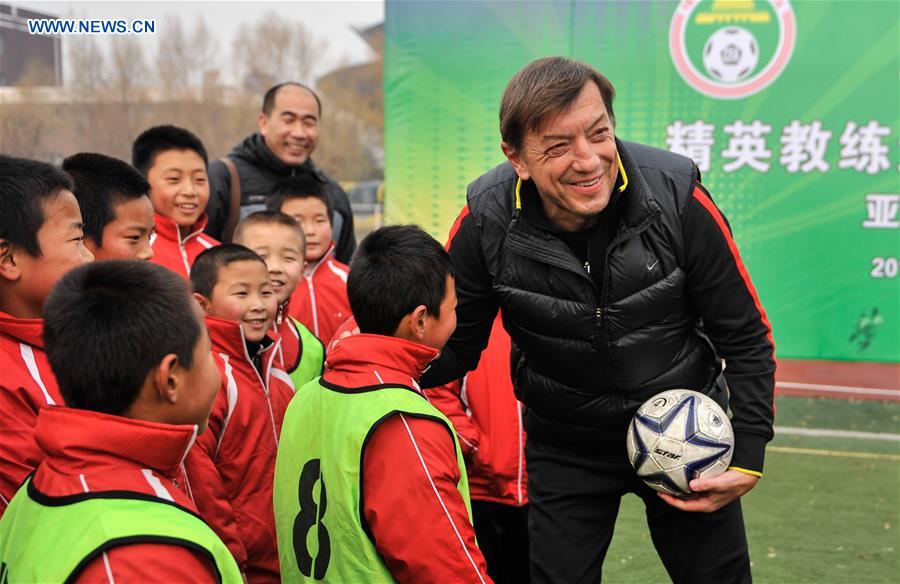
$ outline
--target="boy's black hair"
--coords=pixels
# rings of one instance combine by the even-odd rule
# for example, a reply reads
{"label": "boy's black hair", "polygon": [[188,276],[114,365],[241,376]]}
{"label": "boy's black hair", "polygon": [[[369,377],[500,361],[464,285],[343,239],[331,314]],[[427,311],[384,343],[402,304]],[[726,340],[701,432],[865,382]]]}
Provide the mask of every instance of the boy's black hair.
{"label": "boy's black hair", "polygon": [[416,225],[394,225],[380,228],[365,237],[359,245],[351,263],[347,283],[347,293],[351,309],[361,332],[392,336],[403,318],[420,305],[424,305],[429,315],[440,318],[440,306],[446,295],[447,275],[453,276],[452,265],[448,254],[436,240]]}
{"label": "boy's black hair", "polygon": [[286,86],[297,86],[309,92],[315,99],[317,103],[320,117],[322,113],[322,105],[319,96],[310,87],[298,82],[288,81],[276,85],[268,89],[264,95],[261,112],[268,118],[274,109],[276,97],[279,90]]}
{"label": "boy's black hair", "polygon": [[324,188],[324,184],[311,174],[304,173],[300,175],[280,181],[273,186],[266,200],[266,211],[281,211],[283,205],[287,200],[296,199],[316,198],[324,202],[329,222],[331,222],[333,210],[330,198]]}
{"label": "boy's black hair", "polygon": [[98,153],[78,153],[63,160],[62,168],[71,176],[75,186],[74,193],[79,203],[84,223],[84,235],[92,239],[97,246],[101,247],[104,228],[116,218],[115,206],[148,195],[151,188],[145,177],[127,162]]}
{"label": "boy's black hair", "polygon": [[74,187],[70,177],[63,171],[50,164],[33,160],[0,155],[0,239],[6,240],[9,244],[23,249],[34,258],[43,255],[38,240],[38,232],[45,222],[44,205],[55,199],[62,190],[73,190]]}
{"label": "boy's black hair", "polygon": [[291,228],[299,235],[301,242],[301,251],[305,254],[306,243],[304,231],[294,218],[279,211],[271,211],[267,210],[254,212],[248,215],[237,224],[233,237],[233,241],[239,241],[245,228],[255,225],[267,225],[276,224]]}
{"label": "boy's black hair", "polygon": [[156,157],[159,153],[171,150],[191,150],[197,153],[203,160],[205,165],[208,166],[208,159],[207,152],[201,140],[188,130],[171,125],[162,125],[149,128],[138,136],[132,145],[132,163],[140,172],[146,176],[153,165]]}
{"label": "boy's black hair", "polygon": [[112,260],[88,264],[72,270],[56,284],[45,305],[43,335],[47,356],[67,406],[111,414],[121,414],[136,400],[148,375],[167,354],[175,354],[183,367],[190,369],[193,365],[194,350],[201,334],[201,327],[185,282],[175,272],[148,262]]}
{"label": "boy's black hair", "polygon": [[231,243],[227,243],[203,251],[195,260],[191,268],[190,279],[193,291],[202,295],[207,298],[211,298],[213,290],[217,282],[220,269],[237,261],[257,261],[266,266],[265,260],[255,252],[242,245]]}

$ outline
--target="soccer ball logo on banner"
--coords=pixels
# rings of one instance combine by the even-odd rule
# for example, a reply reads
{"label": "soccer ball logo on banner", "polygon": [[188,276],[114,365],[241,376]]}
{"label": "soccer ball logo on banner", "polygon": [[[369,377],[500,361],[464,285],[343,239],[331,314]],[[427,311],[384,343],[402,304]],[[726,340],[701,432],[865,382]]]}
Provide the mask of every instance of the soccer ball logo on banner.
{"label": "soccer ball logo on banner", "polygon": [[676,9],[671,21],[669,41],[671,55],[676,69],[686,82],[698,91],[712,97],[723,99],[739,99],[754,94],[769,85],[783,72],[792,54],[796,38],[796,21],[789,0],[683,0]]}
{"label": "soccer ball logo on banner", "polygon": [[653,489],[678,496],[688,495],[692,492],[689,486],[690,481],[696,478],[717,476],[727,469],[732,457],[734,441],[733,429],[726,414],[713,399],[701,393],[685,389],[675,389],[662,392],[647,400],[636,412],[628,428],[626,446],[629,460],[640,478]]}

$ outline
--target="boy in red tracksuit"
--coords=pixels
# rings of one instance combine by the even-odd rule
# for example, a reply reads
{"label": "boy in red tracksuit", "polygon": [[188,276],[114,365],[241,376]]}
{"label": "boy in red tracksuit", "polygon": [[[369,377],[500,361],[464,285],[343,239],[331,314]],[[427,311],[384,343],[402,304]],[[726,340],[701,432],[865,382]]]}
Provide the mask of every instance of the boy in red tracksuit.
{"label": "boy in red tracksuit", "polygon": [[523,429],[521,405],[515,397],[510,371],[511,341],[498,314],[494,322],[489,340],[477,367],[462,380],[424,390],[429,400],[453,422],[466,460],[472,501],[473,524],[491,576],[497,584],[529,581],[529,558],[527,477],[524,454],[525,434]]}
{"label": "boy in red tracksuit", "polygon": [[204,310],[215,357],[221,372],[222,383],[209,420],[209,432],[200,437],[186,460],[187,474],[199,512],[220,535],[234,554],[250,582],[276,582],[280,578],[272,501],[272,483],[276,453],[284,412],[295,391],[287,374],[281,369],[280,338],[271,329],[278,305],[264,260],[246,247],[235,244],[225,244],[199,254],[191,274],[195,298]]}
{"label": "boy in red tracksuit", "polygon": [[296,582],[304,576],[327,582],[490,582],[471,522],[464,463],[450,423],[420,392],[417,380],[455,328],[456,293],[448,255],[434,239],[416,226],[391,226],[378,229],[363,240],[355,253],[347,290],[361,333],[342,338],[330,353],[323,377],[300,388],[287,411],[276,466],[274,500],[283,580]]}
{"label": "boy in red tracksuit", "polygon": [[281,338],[281,352],[283,368],[290,374],[295,387],[300,387],[321,374],[324,362],[324,347],[321,341],[305,326],[290,316],[290,299],[302,275],[305,262],[305,237],[302,229],[293,218],[277,211],[259,211],[250,214],[238,223],[234,233],[234,242],[243,245],[256,252],[265,260],[278,305],[274,328]]}
{"label": "boy in red tracksuit", "polygon": [[202,232],[208,220],[205,211],[209,196],[209,187],[207,174],[208,158],[202,142],[188,130],[169,125],[151,127],[138,136],[132,147],[132,163],[147,179],[150,185],[150,196],[155,212],[156,237],[151,243],[154,255],[153,262],[168,268],[188,279],[193,262],[200,253],[220,243]]}
{"label": "boy in red tracksuit", "polygon": [[50,295],[45,308],[45,337],[48,357],[68,406],[41,409],[34,435],[44,457],[34,473],[14,497],[0,522],[0,579],[4,582],[241,582],[241,573],[225,545],[199,517],[189,497],[175,484],[181,462],[199,432],[203,431],[220,382],[200,312],[182,279],[165,269],[143,262],[112,260],[79,267],[62,278]]}
{"label": "boy in red tracksuit", "polygon": [[[424,396],[452,422],[466,463],[472,507],[472,518],[479,546],[485,558],[489,575],[497,583],[527,582],[529,578],[529,560],[527,476],[524,455],[525,434],[522,423],[521,405],[514,395],[510,371],[511,342],[499,315],[494,322],[489,341],[477,368],[463,379],[425,390]],[[346,339],[360,333],[355,318],[350,318],[338,329],[327,347],[329,359],[337,346]]]}
{"label": "boy in red tracksuit", "polygon": [[150,260],[153,256],[151,242],[155,229],[154,211],[149,196],[150,186],[146,179],[132,166],[123,161],[98,153],[79,153],[69,157],[63,161],[62,167],[71,177],[75,186],[73,193],[78,201],[84,224],[85,246],[93,253],[95,260],[118,259]]}
{"label": "boy in red tracksuit", "polygon": [[48,406],[62,405],[63,400],[43,349],[43,305],[53,285],[68,271],[92,260],[93,256],[83,243],[82,220],[70,177],[60,170],[46,163],[0,155],[0,300],[0,516],[25,478],[35,469],[42,455],[34,440],[33,432],[39,409]]}
{"label": "boy in red tracksuit", "polygon": [[312,331],[323,343],[328,342],[342,323],[352,315],[346,291],[348,267],[334,258],[334,243],[332,239],[332,205],[320,182],[310,176],[301,176],[286,180],[276,185],[267,201],[267,210],[281,212],[294,218],[304,231],[306,246],[306,265],[303,278],[291,297],[290,315]]}

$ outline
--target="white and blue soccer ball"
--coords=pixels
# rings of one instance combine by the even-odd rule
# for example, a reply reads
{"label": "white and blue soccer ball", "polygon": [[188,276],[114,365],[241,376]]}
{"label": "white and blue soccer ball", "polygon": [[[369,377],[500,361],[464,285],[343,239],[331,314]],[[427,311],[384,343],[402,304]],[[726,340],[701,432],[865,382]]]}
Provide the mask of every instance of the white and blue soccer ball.
{"label": "white and blue soccer ball", "polygon": [[626,447],[629,459],[639,477],[649,486],[655,490],[677,496],[685,496],[692,492],[689,486],[690,481],[697,478],[718,476],[728,468],[733,454],[734,436],[730,421],[720,406],[711,398],[695,391],[684,389],[674,389],[659,393],[648,400],[637,410],[628,428]]}
{"label": "white and blue soccer ball", "polygon": [[710,36],[703,49],[703,63],[708,73],[716,80],[727,83],[732,83],[744,80],[753,72],[759,60],[759,47],[754,35],[742,27],[730,26],[719,29]]}

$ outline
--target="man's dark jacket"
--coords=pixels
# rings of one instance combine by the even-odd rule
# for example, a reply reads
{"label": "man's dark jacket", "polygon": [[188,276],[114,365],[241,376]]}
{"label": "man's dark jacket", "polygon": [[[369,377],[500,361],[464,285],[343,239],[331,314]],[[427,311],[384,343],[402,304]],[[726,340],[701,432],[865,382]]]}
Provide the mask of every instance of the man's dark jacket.
{"label": "man's dark jacket", "polygon": [[[699,182],[699,172],[688,158],[639,144],[616,141],[625,174],[620,173],[617,189],[627,176],[627,187],[618,195],[616,231],[610,237],[604,258],[590,258],[587,267],[555,233],[550,223],[531,220],[535,213],[523,213],[516,195],[517,176],[512,166],[505,162],[474,181],[468,188],[467,204],[453,228],[448,245],[456,277],[458,327],[440,356],[422,378],[423,388],[441,384],[474,368],[487,341],[493,316],[500,307],[506,329],[521,352],[513,371],[516,394],[527,408],[524,425],[530,437],[581,450],[624,448],[625,430],[633,413],[649,397],[668,388],[689,388],[709,394],[722,404],[729,399],[716,382],[724,358],[736,439],[732,466],[761,473],[765,446],[773,434],[774,347],[769,324],[733,242],[728,224]],[[519,201],[541,205],[532,181],[525,181]],[[605,270],[599,291],[587,268]]]}
{"label": "man's dark jacket", "polygon": [[[302,165],[292,166],[285,163],[275,156],[265,143],[263,136],[255,132],[232,149],[228,156],[235,164],[241,183],[241,205],[264,204],[268,194],[279,181],[305,173],[310,173],[323,183],[325,191],[329,197],[334,211],[333,224],[334,230],[333,237],[336,242],[335,255],[339,262],[349,263],[356,246],[352,210],[347,195],[337,182],[331,179],[309,157]],[[205,232],[220,240],[226,223],[231,195],[231,177],[227,168],[220,160],[214,160],[209,165],[210,197],[207,209],[209,221]]]}

